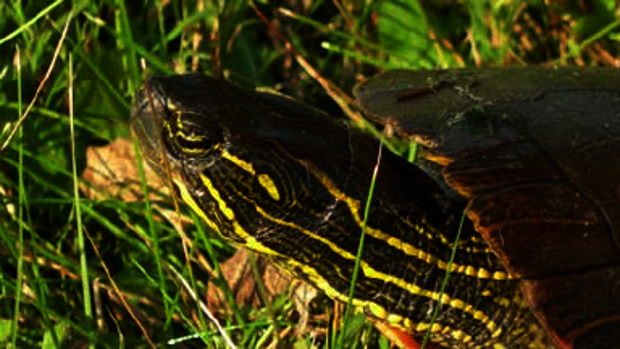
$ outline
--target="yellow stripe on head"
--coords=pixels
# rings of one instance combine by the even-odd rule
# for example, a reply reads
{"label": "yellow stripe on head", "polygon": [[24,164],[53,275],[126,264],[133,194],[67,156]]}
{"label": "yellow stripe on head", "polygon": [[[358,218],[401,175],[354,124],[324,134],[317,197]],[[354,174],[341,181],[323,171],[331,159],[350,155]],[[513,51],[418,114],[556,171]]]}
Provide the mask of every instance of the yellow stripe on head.
{"label": "yellow stripe on head", "polygon": [[269,175],[265,174],[262,174],[258,176],[258,180],[260,184],[269,194],[274,200],[279,201],[280,199],[280,195],[278,190],[274,182]]}

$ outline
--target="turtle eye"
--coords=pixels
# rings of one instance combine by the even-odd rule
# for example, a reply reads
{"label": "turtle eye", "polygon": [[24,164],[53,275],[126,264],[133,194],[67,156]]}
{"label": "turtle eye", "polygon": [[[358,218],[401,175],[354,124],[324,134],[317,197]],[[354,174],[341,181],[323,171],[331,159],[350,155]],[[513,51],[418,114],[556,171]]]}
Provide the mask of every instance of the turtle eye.
{"label": "turtle eye", "polygon": [[192,159],[208,157],[221,153],[223,148],[223,133],[221,127],[214,125],[207,127],[192,122],[193,118],[191,113],[184,113],[180,111],[171,111],[171,116],[164,121],[163,138],[169,152],[171,156],[180,159]]}

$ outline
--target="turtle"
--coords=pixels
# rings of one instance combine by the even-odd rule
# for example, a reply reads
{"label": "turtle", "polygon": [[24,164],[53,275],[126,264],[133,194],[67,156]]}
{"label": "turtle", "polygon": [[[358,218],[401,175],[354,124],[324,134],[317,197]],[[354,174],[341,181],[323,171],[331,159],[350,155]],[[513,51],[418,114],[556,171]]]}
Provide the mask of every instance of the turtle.
{"label": "turtle", "polygon": [[277,266],[323,291],[329,297],[346,303],[359,247],[362,251],[352,304],[370,317],[420,338],[427,335],[434,344],[449,347],[513,347],[608,348],[620,345],[620,108],[620,70],[609,68],[566,68],[528,67],[413,71],[396,69],[368,79],[353,89],[360,109],[366,118],[394,129],[398,138],[420,144],[421,161],[412,162],[387,150],[376,156],[383,143],[345,121],[283,95],[247,89],[198,73],[152,78],[135,94],[130,125],[150,165],[163,175],[168,172],[182,199],[212,228],[235,246],[247,248],[270,258]]}

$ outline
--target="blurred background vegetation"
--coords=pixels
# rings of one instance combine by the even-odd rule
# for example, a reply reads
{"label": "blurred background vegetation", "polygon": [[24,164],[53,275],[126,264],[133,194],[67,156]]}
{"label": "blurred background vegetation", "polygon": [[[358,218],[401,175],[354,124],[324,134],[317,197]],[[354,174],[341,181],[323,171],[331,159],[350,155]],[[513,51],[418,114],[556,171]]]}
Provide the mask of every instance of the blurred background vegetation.
{"label": "blurred background vegetation", "polygon": [[[219,285],[225,301],[210,303],[225,331],[239,347],[273,347],[277,336],[281,347],[331,347],[335,336],[332,324],[339,312],[319,310],[302,332],[293,302],[294,284],[282,288],[283,296],[262,295],[259,302],[242,297],[226,263],[235,251],[197,224],[189,224],[177,215],[163,183],[152,182],[148,171],[149,199],[145,201],[144,174],[133,158],[127,123],[132,92],[142,83],[144,72],[139,61],[143,58],[149,75],[201,71],[249,88],[270,87],[341,117],[342,111],[315,78],[327,79],[348,93],[356,83],[383,70],[396,68],[419,69],[521,65],[620,65],[620,12],[617,0],[494,0],[376,1],[348,0],[230,1],[176,0],[128,1],[119,0],[73,1],[0,1],[0,266],[0,346],[31,347],[139,347],[172,345],[184,347],[225,347],[224,340],[186,289],[194,289],[200,302],[214,295],[207,290]],[[347,347],[389,346],[368,324],[362,322],[347,329]],[[254,273],[270,282],[261,261],[243,260],[258,265]],[[304,69],[298,61],[306,60],[315,70]]]}

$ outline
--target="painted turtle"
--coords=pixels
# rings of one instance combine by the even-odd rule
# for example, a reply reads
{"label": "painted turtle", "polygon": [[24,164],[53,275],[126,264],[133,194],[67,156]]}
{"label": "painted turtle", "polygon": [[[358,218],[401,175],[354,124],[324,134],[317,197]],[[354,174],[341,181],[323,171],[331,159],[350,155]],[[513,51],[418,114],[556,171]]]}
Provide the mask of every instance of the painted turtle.
{"label": "painted turtle", "polygon": [[475,227],[501,259],[512,276],[521,280],[521,288],[537,317],[560,346],[603,348],[620,347],[620,69],[549,68],[513,68],[507,69],[424,71],[393,71],[368,80],[355,88],[354,93],[370,119],[394,125],[399,135],[423,144],[425,157],[441,167],[442,180],[468,200],[467,213]]}
{"label": "painted turtle", "polygon": [[[243,89],[198,73],[148,79],[149,91],[137,91],[132,109],[132,127],[150,164],[161,172],[169,171],[184,201],[228,241],[261,253],[297,277],[305,279],[336,300],[347,301],[362,230],[366,235],[352,304],[370,316],[445,346],[488,346],[527,347],[548,345],[537,317],[560,347],[614,347],[620,342],[620,211],[620,71],[611,69],[551,69],[525,68],[413,72],[397,70],[365,81],[354,91],[369,119],[395,126],[400,135],[423,144],[423,160],[417,166],[388,151],[382,154],[367,222],[364,229],[364,208],[372,178],[379,141],[322,112],[282,96]],[[464,208],[470,219],[460,224]]]}

